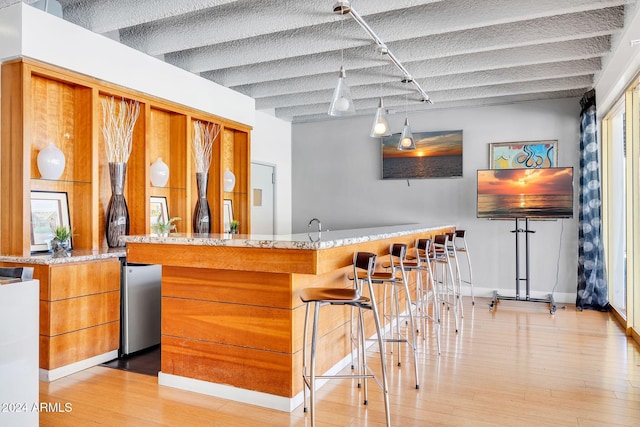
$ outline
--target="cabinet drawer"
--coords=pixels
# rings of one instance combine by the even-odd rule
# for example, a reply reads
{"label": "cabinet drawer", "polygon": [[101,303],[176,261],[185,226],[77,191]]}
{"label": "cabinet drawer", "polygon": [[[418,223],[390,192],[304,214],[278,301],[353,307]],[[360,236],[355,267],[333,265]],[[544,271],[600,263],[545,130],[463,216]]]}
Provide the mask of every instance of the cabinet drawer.
{"label": "cabinet drawer", "polygon": [[40,308],[41,319],[40,324],[40,335],[53,336],[110,322],[119,320],[120,312],[120,295],[118,291],[111,292],[55,301],[40,301]]}
{"label": "cabinet drawer", "polygon": [[68,265],[55,265],[50,268],[49,287],[49,300],[53,301],[61,299],[73,298],[79,296],[115,291],[120,289],[120,262],[116,259],[112,260]]}

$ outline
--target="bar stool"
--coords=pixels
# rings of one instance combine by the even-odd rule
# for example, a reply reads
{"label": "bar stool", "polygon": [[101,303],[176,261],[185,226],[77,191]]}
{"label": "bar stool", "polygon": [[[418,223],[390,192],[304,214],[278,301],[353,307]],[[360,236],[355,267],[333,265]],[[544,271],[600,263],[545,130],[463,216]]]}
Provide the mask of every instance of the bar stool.
{"label": "bar stool", "polygon": [[454,240],[455,248],[458,253],[464,253],[466,256],[466,267],[467,265],[466,274],[467,272],[466,280],[461,278],[462,282],[468,284],[470,288],[472,303],[472,305],[475,305],[474,292],[473,280],[471,263],[470,258],[468,246],[466,239],[466,230],[456,230],[455,233]]}
{"label": "bar stool", "polygon": [[448,253],[452,263],[452,268],[455,274],[454,278],[455,300],[460,318],[464,318],[464,313],[462,289],[462,283],[460,265],[458,256],[455,244],[455,231],[447,233],[447,243],[446,245]]}
{"label": "bar stool", "polygon": [[[406,343],[410,346],[413,353],[413,357],[414,371],[416,383],[416,389],[419,389],[418,367],[417,360],[416,330],[413,315],[411,295],[410,296],[406,271],[404,264],[406,262],[407,244],[395,243],[390,245],[389,254],[389,261],[381,265],[388,270],[383,272],[377,271],[371,277],[373,284],[384,284],[383,311],[383,318],[389,321],[389,325],[390,335],[384,337],[384,342],[396,343],[396,353],[398,357],[397,365],[401,367],[401,358],[400,343]],[[406,311],[409,318],[410,338],[401,333],[400,329],[401,323],[401,319],[404,317],[400,311],[400,302],[399,287],[403,287],[406,306]],[[387,312],[387,285],[391,286],[391,299],[388,315]]]}
{"label": "bar stool", "polygon": [[430,254],[430,260],[435,264],[434,273],[435,283],[438,288],[438,292],[441,296],[440,301],[449,308],[453,308],[455,323],[455,330],[457,333],[459,329],[457,295],[455,280],[456,281],[448,248],[448,234],[443,234],[434,236],[433,246],[433,250]]}
{"label": "bar stool", "polygon": [[[407,260],[403,263],[407,272],[416,271],[416,296],[414,300],[414,304],[416,308],[416,316],[420,319],[423,332],[422,335],[426,341],[427,321],[433,321],[437,340],[437,348],[438,354],[441,354],[440,326],[439,321],[439,304],[437,292],[434,279],[433,270],[431,265],[432,261],[429,257],[429,253],[433,250],[431,239],[424,238],[415,240],[415,255],[407,255]],[[432,314],[428,314],[430,305],[432,310]],[[424,272],[425,279],[422,278]]]}
{"label": "bar stool", "polygon": [[[310,400],[309,409],[311,421],[311,426],[315,426],[315,399],[316,379],[345,379],[362,378],[364,382],[364,404],[368,404],[368,397],[367,378],[374,378],[382,388],[387,426],[391,425],[390,418],[389,397],[383,337],[372,280],[375,265],[376,255],[368,252],[356,252],[353,258],[353,277],[357,278],[352,289],[344,288],[306,288],[301,291],[300,298],[306,305],[303,340],[303,365],[302,370],[304,398],[304,412],[307,412],[307,389],[309,390]],[[320,308],[326,305],[347,305],[355,308],[358,313],[358,343],[357,347],[359,367],[356,374],[340,375],[316,375],[317,335]],[[380,382],[367,365],[363,314],[363,309],[372,311],[375,325],[380,356],[382,381]],[[309,365],[307,365],[307,352],[308,326],[311,303],[314,303],[314,319],[313,319]],[[367,285],[370,297],[361,296],[361,286],[364,281]]]}

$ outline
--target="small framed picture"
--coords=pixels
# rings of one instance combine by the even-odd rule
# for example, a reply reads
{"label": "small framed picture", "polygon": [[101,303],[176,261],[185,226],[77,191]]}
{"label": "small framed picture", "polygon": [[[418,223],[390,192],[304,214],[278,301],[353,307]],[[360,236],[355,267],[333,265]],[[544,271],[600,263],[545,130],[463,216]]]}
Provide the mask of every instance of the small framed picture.
{"label": "small framed picture", "polygon": [[[55,229],[61,226],[70,227],[68,197],[66,192],[31,191],[31,200],[30,204],[31,216],[31,252],[48,251],[48,247],[47,242],[54,237]],[[71,248],[71,241],[69,241],[69,248]]]}
{"label": "small framed picture", "polygon": [[233,214],[233,204],[231,199],[225,199],[224,202],[224,214],[223,218],[224,224],[224,232],[229,232],[230,228],[230,224],[233,219],[234,219]]}
{"label": "small framed picture", "polygon": [[558,166],[557,140],[544,140],[542,141],[529,141],[515,142],[493,143],[489,143],[489,169],[495,169],[546,168]]}
{"label": "small framed picture", "polygon": [[168,212],[167,201],[166,197],[161,197],[151,196],[150,199],[150,224],[152,227],[160,222],[165,223],[169,220]]}

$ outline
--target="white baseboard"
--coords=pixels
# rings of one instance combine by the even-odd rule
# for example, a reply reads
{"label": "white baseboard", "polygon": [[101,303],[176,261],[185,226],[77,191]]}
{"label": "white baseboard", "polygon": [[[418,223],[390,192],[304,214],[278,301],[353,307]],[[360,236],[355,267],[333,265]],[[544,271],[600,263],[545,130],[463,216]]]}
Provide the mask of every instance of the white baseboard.
{"label": "white baseboard", "polygon": [[39,377],[40,381],[51,382],[63,377],[103,363],[114,359],[118,357],[118,350],[114,350],[100,355],[99,355],[58,368],[51,370],[39,369]]}

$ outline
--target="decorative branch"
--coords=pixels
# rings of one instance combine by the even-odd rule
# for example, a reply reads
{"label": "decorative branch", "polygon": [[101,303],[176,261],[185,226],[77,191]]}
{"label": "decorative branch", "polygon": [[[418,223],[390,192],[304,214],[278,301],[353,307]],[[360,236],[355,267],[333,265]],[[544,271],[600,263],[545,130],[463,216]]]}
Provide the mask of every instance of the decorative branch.
{"label": "decorative branch", "polygon": [[132,147],[132,139],[134,127],[139,115],[139,102],[135,101],[126,101],[122,99],[117,103],[113,97],[102,100],[103,114],[103,123],[102,130],[104,138],[108,162],[111,163],[126,163],[130,155]]}
{"label": "decorative branch", "polygon": [[193,150],[192,152],[197,173],[203,173],[208,171],[211,164],[212,148],[214,142],[221,130],[221,125],[213,123],[208,123],[206,124],[199,121],[194,121],[194,137],[192,141]]}

